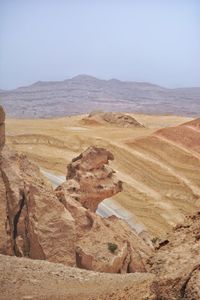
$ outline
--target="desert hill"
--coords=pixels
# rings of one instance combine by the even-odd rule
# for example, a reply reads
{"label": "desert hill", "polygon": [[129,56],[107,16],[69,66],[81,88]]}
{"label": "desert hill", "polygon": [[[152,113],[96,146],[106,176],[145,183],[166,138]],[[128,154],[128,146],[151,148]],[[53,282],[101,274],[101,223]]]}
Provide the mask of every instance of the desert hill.
{"label": "desert hill", "polygon": [[85,75],[79,75],[63,81],[55,81],[47,82],[39,81],[29,86],[23,87],[8,91],[4,91],[0,90],[0,102],[4,107],[8,116],[19,118],[34,118],[71,115],[78,114],[88,113],[93,110],[113,111],[118,112],[126,111],[131,112],[140,112],[156,114],[173,114],[193,116],[197,116],[200,111],[200,87],[188,88],[181,88],[171,89],[158,86],[154,84],[143,82],[137,82],[121,81],[116,79],[106,80],[101,80],[91,76]]}
{"label": "desert hill", "polygon": [[155,116],[134,114],[133,117],[139,122],[144,124],[145,128],[122,128],[97,124],[83,125],[82,120],[87,116],[78,116],[47,120],[7,120],[7,143],[15,149],[25,153],[42,167],[55,174],[66,175],[66,165],[77,155],[91,145],[95,145],[106,148],[114,154],[115,159],[110,165],[115,169],[120,180],[124,182],[123,192],[112,198],[133,214],[140,223],[144,224],[152,235],[161,236],[174,225],[182,220],[186,214],[195,212],[199,208],[200,186],[199,180],[200,176],[199,142],[198,119],[194,121],[190,118],[171,116]]}

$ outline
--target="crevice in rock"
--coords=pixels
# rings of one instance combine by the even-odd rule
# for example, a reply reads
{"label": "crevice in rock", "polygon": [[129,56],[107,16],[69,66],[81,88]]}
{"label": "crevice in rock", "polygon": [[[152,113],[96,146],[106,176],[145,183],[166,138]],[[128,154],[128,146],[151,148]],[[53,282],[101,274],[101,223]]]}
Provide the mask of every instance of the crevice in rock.
{"label": "crevice in rock", "polygon": [[119,273],[130,273],[129,269],[129,265],[131,261],[131,256],[129,250],[128,251],[125,258],[124,259],[124,260],[122,264],[122,266]]}
{"label": "crevice in rock", "polygon": [[131,262],[131,249],[130,244],[127,240],[127,253],[122,264],[122,266],[120,272],[121,273],[131,273],[129,269],[129,266]]}
{"label": "crevice in rock", "polygon": [[197,264],[191,271],[188,275],[184,281],[184,282],[180,290],[180,297],[184,298],[185,297],[185,293],[187,286],[187,285],[191,278],[193,274],[193,272],[194,272],[199,269],[200,271],[200,264]]}
{"label": "crevice in rock", "polygon": [[23,208],[25,203],[25,197],[23,193],[22,198],[19,209],[14,218],[13,223],[13,234],[14,246],[13,250],[15,254],[16,255],[17,255],[16,246],[15,240],[17,236],[17,228],[19,219]]}
{"label": "crevice in rock", "polygon": [[166,239],[166,240],[159,242],[159,244],[156,248],[156,250],[158,250],[163,247],[169,243],[169,240]]}
{"label": "crevice in rock", "polygon": [[[7,178],[5,174],[2,169],[1,162],[0,163],[0,174],[2,177],[5,188],[5,195],[6,209],[7,217],[7,221],[9,224],[9,226],[8,225],[8,224],[4,225],[6,226],[6,232],[8,234],[10,242],[9,246],[9,250],[11,255],[14,255],[13,248],[14,242],[13,237],[11,233],[12,229],[11,218],[10,220],[9,209],[9,197],[8,182]],[[9,227],[9,231],[8,229],[7,231],[8,228]]]}
{"label": "crevice in rock", "polygon": [[79,268],[83,268],[81,262],[81,258],[80,254],[76,251],[76,266]]}

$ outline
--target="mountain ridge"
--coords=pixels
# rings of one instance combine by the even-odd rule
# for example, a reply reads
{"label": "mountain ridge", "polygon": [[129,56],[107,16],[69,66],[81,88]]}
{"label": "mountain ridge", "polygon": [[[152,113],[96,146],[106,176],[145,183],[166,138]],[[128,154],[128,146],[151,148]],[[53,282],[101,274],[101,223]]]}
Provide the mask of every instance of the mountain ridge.
{"label": "mountain ridge", "polygon": [[44,118],[80,114],[88,113],[94,110],[98,110],[118,112],[135,112],[155,114],[170,114],[183,115],[195,117],[199,115],[200,111],[200,87],[188,88],[181,88],[171,89],[150,83],[142,82],[123,81],[116,79],[112,79],[106,80],[87,75],[77,75],[75,77],[61,81],[38,81],[28,86],[20,87],[16,89],[8,91],[0,91],[0,95],[1,103],[4,107],[8,116],[16,118]]}

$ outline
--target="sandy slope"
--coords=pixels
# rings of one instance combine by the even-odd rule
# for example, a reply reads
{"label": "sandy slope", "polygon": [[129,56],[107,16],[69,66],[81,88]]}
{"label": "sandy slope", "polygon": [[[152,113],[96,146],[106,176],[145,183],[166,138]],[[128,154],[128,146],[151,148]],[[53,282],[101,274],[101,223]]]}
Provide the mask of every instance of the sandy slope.
{"label": "sandy slope", "polygon": [[102,146],[113,152],[115,159],[111,166],[118,172],[118,176],[125,182],[123,192],[115,197],[120,204],[137,216],[139,222],[145,224],[153,235],[160,235],[176,223],[182,220],[184,215],[193,211],[200,207],[199,199],[200,195],[200,163],[199,144],[200,138],[199,127],[193,123],[174,128],[162,129],[166,127],[176,126],[192,119],[182,117],[170,116],[134,115],[135,118],[146,126],[146,128],[119,128],[111,126],[84,125],[81,116],[44,120],[7,120],[7,142],[16,149],[26,153],[44,168],[58,174],[66,175],[66,166],[69,161],[91,144]]}

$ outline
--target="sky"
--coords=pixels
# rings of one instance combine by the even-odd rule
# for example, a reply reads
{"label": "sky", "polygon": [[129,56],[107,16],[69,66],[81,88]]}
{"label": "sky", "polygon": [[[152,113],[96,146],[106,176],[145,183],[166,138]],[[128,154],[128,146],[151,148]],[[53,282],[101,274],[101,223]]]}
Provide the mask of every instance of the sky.
{"label": "sky", "polygon": [[116,78],[122,80],[149,82],[172,88],[179,87],[200,86],[200,0],[195,0],[0,0],[0,89],[10,89],[31,84],[38,81],[64,80],[80,74],[88,74],[103,79]]}

